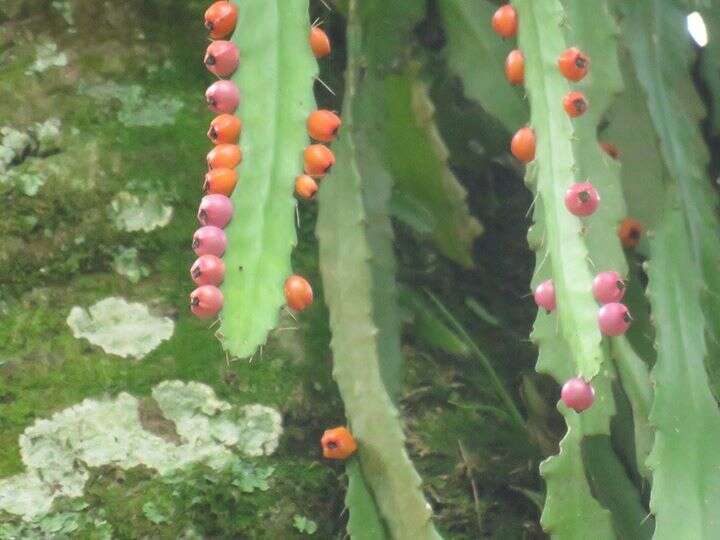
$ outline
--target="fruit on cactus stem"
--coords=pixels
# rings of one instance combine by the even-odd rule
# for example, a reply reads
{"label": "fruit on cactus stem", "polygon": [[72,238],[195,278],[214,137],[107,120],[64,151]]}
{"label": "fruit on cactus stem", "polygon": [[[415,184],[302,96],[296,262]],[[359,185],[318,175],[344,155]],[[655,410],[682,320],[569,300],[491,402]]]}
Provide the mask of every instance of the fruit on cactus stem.
{"label": "fruit on cactus stem", "polygon": [[517,12],[511,5],[507,4],[497,9],[492,18],[492,28],[497,34],[504,38],[509,38],[516,35],[518,27]]}
{"label": "fruit on cactus stem", "polygon": [[211,123],[207,134],[209,139],[216,145],[225,144],[229,144],[233,145],[238,143],[242,128],[242,121],[237,117],[230,114],[222,114],[214,118]]}
{"label": "fruit on cactus stem", "polygon": [[218,256],[207,254],[199,257],[192,266],[190,271],[191,277],[196,284],[200,286],[205,285],[211,285],[218,286],[223,282],[225,273],[225,264]]}
{"label": "fruit on cactus stem", "polygon": [[323,142],[329,142],[334,140],[337,136],[337,132],[341,125],[341,120],[339,116],[333,112],[328,110],[318,110],[313,112],[308,116],[307,123],[308,133],[312,139]]}
{"label": "fruit on cactus stem", "polygon": [[611,157],[616,160],[620,158],[620,152],[618,148],[613,143],[606,142],[599,143],[602,150]]}
{"label": "fruit on cactus stem", "polygon": [[625,284],[621,276],[616,271],[606,271],[600,273],[594,278],[592,290],[595,298],[600,304],[606,304],[616,302],[620,302],[624,296],[626,288]]}
{"label": "fruit on cactus stem", "polygon": [[572,409],[579,413],[591,407],[595,398],[595,392],[591,384],[579,377],[575,377],[566,381],[561,390],[561,400],[567,407]]}
{"label": "fruit on cactus stem", "polygon": [[235,44],[229,41],[220,40],[213,42],[207,47],[204,62],[208,70],[219,77],[228,77],[234,73],[238,66],[239,62],[239,53]]}
{"label": "fruit on cactus stem", "polygon": [[304,169],[305,173],[315,178],[321,178],[326,174],[335,163],[335,157],[331,150],[322,144],[312,144],[307,147],[304,152]]}
{"label": "fruit on cactus stem", "polygon": [[217,315],[223,306],[223,295],[219,288],[213,285],[202,285],[194,290],[190,296],[190,305],[192,313],[201,319],[208,319]]}
{"label": "fruit on cactus stem", "polygon": [[301,175],[296,178],[295,190],[298,196],[304,199],[310,199],[314,197],[318,189],[317,182],[313,178],[308,175]]}
{"label": "fruit on cactus stem", "polygon": [[325,431],[321,439],[321,444],[323,451],[323,456],[328,459],[344,460],[351,456],[356,451],[357,447],[356,441],[350,432],[346,427],[338,427]]}
{"label": "fruit on cactus stem", "polygon": [[534,299],[537,306],[549,313],[555,310],[556,306],[556,299],[554,285],[552,280],[546,280],[537,286],[534,292]]}
{"label": "fruit on cactus stem", "polygon": [[229,197],[234,190],[237,183],[237,174],[235,170],[226,168],[216,168],[206,172],[203,188],[204,193],[209,194],[220,194]]}
{"label": "fruit on cactus stem", "polygon": [[309,39],[310,45],[314,55],[317,58],[322,58],[328,56],[331,52],[331,45],[330,40],[326,32],[314,25],[311,29]]}
{"label": "fruit on cactus stem", "polygon": [[234,211],[233,204],[227,196],[219,194],[212,194],[202,197],[197,216],[199,222],[203,225],[211,225],[222,229],[231,221]]}
{"label": "fruit on cactus stem", "polygon": [[583,217],[591,215],[597,210],[600,200],[600,196],[596,188],[589,182],[577,183],[570,186],[566,192],[565,199],[566,208],[574,215]]}
{"label": "fruit on cactus stem", "polygon": [[206,91],[206,99],[209,109],[213,112],[218,113],[224,113],[231,114],[235,112],[239,104],[240,96],[238,88],[234,82],[227,80],[219,80],[212,84]]}
{"label": "fruit on cactus stem", "polygon": [[643,225],[638,220],[631,218],[625,218],[618,227],[618,235],[624,248],[631,249],[636,248],[641,239],[643,231]]}
{"label": "fruit on cactus stem", "polygon": [[508,54],[505,64],[505,74],[508,81],[511,85],[521,85],[524,81],[524,55],[519,49],[515,49]]}
{"label": "fruit on cactus stem", "polygon": [[568,115],[573,118],[580,116],[586,112],[588,107],[588,102],[583,93],[578,91],[572,91],[567,93],[563,100],[563,107]]}
{"label": "fruit on cactus stem", "polygon": [[205,22],[205,27],[209,30],[211,39],[221,39],[228,36],[234,31],[236,24],[238,11],[236,5],[231,2],[225,0],[221,0],[214,3],[207,9],[204,16]]}
{"label": "fruit on cactus stem", "polygon": [[207,163],[209,169],[220,168],[225,168],[234,169],[241,163],[243,156],[241,148],[235,144],[217,144],[207,155]]}
{"label": "fruit on cactus stem", "polygon": [[562,53],[558,60],[558,66],[562,75],[570,81],[577,82],[583,79],[586,75],[588,71],[590,63],[590,59],[576,47],[571,47]]}
{"label": "fruit on cactus stem", "polygon": [[224,254],[227,244],[227,238],[225,232],[220,228],[212,226],[205,226],[198,229],[193,236],[192,247],[196,255],[200,256],[205,255],[213,255],[220,257]]}
{"label": "fruit on cactus stem", "polygon": [[598,313],[598,323],[601,331],[605,336],[615,337],[624,334],[628,329],[631,323],[632,319],[627,307],[623,304],[616,302],[611,302],[601,307]]}
{"label": "fruit on cactus stem", "polygon": [[288,306],[294,310],[301,311],[310,306],[313,302],[313,292],[310,283],[304,278],[298,275],[293,275],[286,279],[284,287],[284,292]]}
{"label": "fruit on cactus stem", "polygon": [[527,163],[535,159],[536,140],[534,131],[528,127],[523,127],[516,132],[511,141],[511,152],[520,162]]}

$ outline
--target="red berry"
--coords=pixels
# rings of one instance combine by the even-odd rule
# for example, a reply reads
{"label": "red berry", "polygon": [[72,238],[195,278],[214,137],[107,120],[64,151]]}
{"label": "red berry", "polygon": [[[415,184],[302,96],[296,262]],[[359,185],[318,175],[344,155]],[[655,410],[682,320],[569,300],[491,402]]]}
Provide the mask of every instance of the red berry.
{"label": "red berry", "polygon": [[600,329],[604,335],[614,337],[624,334],[630,326],[632,319],[626,306],[620,303],[612,302],[601,307],[598,314],[598,321]]}
{"label": "red berry", "polygon": [[239,53],[235,44],[229,41],[214,41],[207,48],[204,60],[205,65],[210,72],[220,77],[227,77],[233,74],[238,67],[239,59]]}
{"label": "red berry", "polygon": [[331,52],[331,45],[330,40],[326,33],[321,28],[313,26],[311,30],[309,38],[310,45],[314,55],[317,58],[322,58],[328,56]]}
{"label": "red berry", "polygon": [[516,132],[511,141],[511,152],[520,162],[526,163],[535,160],[536,140],[534,131],[528,127],[523,127]]}
{"label": "red berry", "polygon": [[547,280],[536,287],[534,294],[534,300],[538,307],[544,309],[549,313],[555,310],[556,306],[556,301],[554,285],[552,280]]}
{"label": "red berry", "polygon": [[616,160],[620,158],[620,152],[618,148],[614,144],[606,142],[599,143],[602,150],[606,153],[612,158]]}
{"label": "red berry", "polygon": [[632,218],[625,218],[618,227],[618,235],[624,248],[627,249],[632,249],[638,246],[641,239],[643,231],[643,224]]}
{"label": "red berry", "polygon": [[210,285],[202,285],[194,290],[190,296],[190,304],[191,310],[199,319],[208,319],[214,317],[222,309],[224,300],[222,292],[216,286]]}
{"label": "red berry", "polygon": [[305,173],[315,178],[321,178],[327,173],[335,162],[335,157],[331,150],[322,144],[314,144],[307,147],[304,152],[304,167]]}
{"label": "red berry", "polygon": [[624,296],[626,288],[622,278],[616,271],[606,271],[598,274],[594,279],[592,289],[595,299],[602,304],[606,304],[620,301]]}
{"label": "red berry", "polygon": [[313,294],[312,287],[306,279],[298,275],[293,275],[286,279],[284,287],[284,291],[287,303],[289,307],[297,311],[301,311],[310,306],[313,302]]}
{"label": "red berry", "polygon": [[307,175],[301,175],[296,177],[295,190],[298,196],[304,199],[310,199],[314,197],[318,189],[317,182],[311,177]]}
{"label": "red berry", "polygon": [[234,190],[237,183],[237,175],[236,170],[224,168],[216,168],[206,172],[203,190],[205,194],[220,194],[229,197]]}
{"label": "red berry", "polygon": [[576,183],[569,187],[565,196],[565,204],[570,213],[576,216],[588,216],[594,213],[597,209],[600,201],[600,197],[598,192],[590,182],[584,183]]}
{"label": "red berry", "polygon": [[515,49],[508,54],[505,64],[505,72],[508,82],[512,85],[521,85],[524,81],[524,55],[519,49]]}
{"label": "red berry", "polygon": [[211,285],[218,286],[223,282],[225,273],[225,265],[221,258],[214,255],[207,254],[198,258],[192,266],[190,271],[193,281],[198,285]]}
{"label": "red berry", "polygon": [[518,26],[517,14],[515,10],[511,5],[507,4],[499,8],[494,14],[492,20],[492,28],[497,34],[504,38],[509,38],[516,35]]}
{"label": "red berry", "polygon": [[224,144],[229,144],[234,145],[238,143],[242,128],[242,121],[237,117],[230,114],[221,114],[212,121],[207,135],[213,143],[217,145]]}
{"label": "red berry", "polygon": [[565,405],[579,413],[591,407],[595,398],[595,392],[592,386],[583,379],[578,376],[567,381],[563,386],[561,390],[561,400]]}
{"label": "red berry", "polygon": [[236,25],[237,19],[237,8],[232,2],[222,0],[214,3],[205,11],[205,26],[210,32],[211,39],[220,39],[225,37],[232,33]]}
{"label": "red berry", "polygon": [[321,439],[321,445],[323,449],[323,457],[330,459],[335,459],[344,460],[351,456],[357,449],[357,444],[349,430],[345,427],[337,427],[337,428],[326,430]]}
{"label": "red berry", "polygon": [[197,256],[209,255],[213,255],[220,257],[224,254],[227,244],[227,239],[224,231],[218,227],[210,226],[205,226],[198,229],[194,234],[192,243],[192,247]]}
{"label": "red berry", "polygon": [[309,134],[312,139],[323,142],[330,142],[336,138],[337,132],[341,125],[341,120],[339,116],[331,111],[327,110],[318,110],[311,113],[307,120],[307,129]]}
{"label": "red berry", "polygon": [[582,92],[576,91],[571,91],[563,98],[563,105],[566,112],[572,118],[580,116],[586,112],[588,107],[588,102]]}
{"label": "red berry", "polygon": [[235,112],[239,104],[240,97],[238,88],[232,81],[226,80],[219,80],[212,84],[206,91],[206,100],[211,111],[217,113],[224,113],[231,114]]}
{"label": "red berry", "polygon": [[207,155],[207,163],[209,169],[222,168],[234,169],[241,163],[243,156],[241,149],[237,144],[217,144]]}
{"label": "red berry", "polygon": [[590,59],[576,47],[572,47],[562,53],[558,60],[558,66],[562,75],[571,81],[577,82],[583,79],[586,75],[588,71],[590,63]]}
{"label": "red berry", "polygon": [[232,218],[234,210],[232,202],[227,196],[218,194],[210,194],[202,198],[198,212],[198,220],[203,226],[210,225],[220,228],[224,228],[228,224]]}

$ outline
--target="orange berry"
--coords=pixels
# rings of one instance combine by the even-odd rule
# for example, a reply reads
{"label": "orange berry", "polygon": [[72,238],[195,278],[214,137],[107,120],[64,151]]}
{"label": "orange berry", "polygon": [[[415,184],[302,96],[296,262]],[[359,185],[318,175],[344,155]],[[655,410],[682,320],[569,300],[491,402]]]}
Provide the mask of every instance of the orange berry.
{"label": "orange berry", "polygon": [[494,14],[492,20],[492,28],[497,34],[504,38],[509,38],[516,35],[518,26],[517,14],[515,10],[511,5],[507,4],[499,8]]}
{"label": "orange berry", "polygon": [[296,177],[295,190],[298,196],[304,199],[310,199],[314,197],[318,189],[318,186],[315,180],[311,177],[307,175],[301,175]]}
{"label": "orange berry", "polygon": [[234,169],[239,165],[242,160],[242,152],[239,146],[234,144],[217,144],[207,155],[208,169],[223,168]]}
{"label": "orange berry", "polygon": [[304,152],[304,169],[305,173],[315,178],[321,178],[326,174],[335,162],[335,157],[331,150],[322,144],[312,144],[307,147]]}
{"label": "orange berry", "polygon": [[328,56],[331,52],[331,45],[330,40],[326,33],[320,27],[313,26],[311,29],[309,39],[310,45],[314,55],[317,58],[322,58]]}
{"label": "orange berry", "polygon": [[306,279],[298,275],[293,275],[286,279],[284,286],[284,292],[286,299],[287,305],[294,310],[298,311],[302,311],[308,307],[313,303],[313,294],[312,287]]}
{"label": "orange berry", "polygon": [[558,66],[562,75],[570,81],[577,82],[583,79],[586,75],[588,71],[590,63],[590,59],[576,47],[572,47],[562,53],[558,60]]}
{"label": "orange berry", "polygon": [[608,154],[611,157],[616,160],[620,158],[620,152],[618,148],[614,144],[607,142],[599,143],[602,150]]}
{"label": "orange berry", "polygon": [[231,34],[234,30],[236,25],[238,12],[237,6],[230,2],[225,0],[221,0],[212,4],[205,12],[205,26],[209,30],[211,39],[221,39]]}
{"label": "orange berry", "polygon": [[330,142],[336,138],[337,132],[341,125],[341,120],[339,116],[333,112],[328,110],[318,110],[313,112],[308,116],[307,123],[307,129],[311,138],[322,142]]}
{"label": "orange berry", "polygon": [[619,226],[618,231],[618,235],[624,248],[629,249],[633,249],[639,244],[643,231],[643,225],[637,220],[628,217],[623,220]]}
{"label": "orange berry", "polygon": [[349,430],[345,427],[338,427],[325,431],[321,439],[321,444],[323,451],[323,456],[328,459],[333,459],[344,460],[351,456],[357,449],[357,444]]}
{"label": "orange berry", "polygon": [[214,144],[237,144],[239,139],[242,127],[242,121],[237,117],[230,114],[221,114],[212,121],[207,135]]}
{"label": "orange berry", "polygon": [[512,85],[521,85],[524,81],[524,56],[519,49],[515,49],[508,54],[505,64],[505,72],[508,82]]}
{"label": "orange berry", "polygon": [[221,194],[230,197],[237,183],[237,174],[235,170],[227,168],[214,168],[206,173],[203,189],[206,194]]}
{"label": "orange berry", "polygon": [[586,112],[589,104],[583,93],[578,91],[569,91],[563,99],[563,106],[568,115],[573,118],[580,116]]}
{"label": "orange berry", "polygon": [[535,159],[536,139],[534,131],[528,127],[523,127],[516,132],[511,141],[511,153],[519,160],[524,163],[527,163]]}

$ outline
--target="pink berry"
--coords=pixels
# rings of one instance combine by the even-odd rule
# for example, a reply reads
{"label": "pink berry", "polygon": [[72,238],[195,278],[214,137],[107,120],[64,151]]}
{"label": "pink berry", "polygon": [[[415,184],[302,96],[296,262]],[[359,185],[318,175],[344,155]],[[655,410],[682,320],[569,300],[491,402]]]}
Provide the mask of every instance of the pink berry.
{"label": "pink berry", "polygon": [[629,327],[632,319],[626,306],[620,303],[612,302],[601,307],[598,314],[598,321],[601,332],[605,335],[613,337],[621,335],[625,333]]}
{"label": "pink berry", "polygon": [[213,285],[218,286],[223,282],[225,273],[225,264],[221,259],[214,255],[203,255],[197,259],[192,266],[190,271],[193,281],[198,285]]}
{"label": "pink berry", "polygon": [[624,297],[625,291],[625,285],[621,276],[616,271],[606,271],[598,274],[594,279],[592,289],[594,297],[599,303],[604,304],[619,302]]}
{"label": "pink berry", "polygon": [[201,224],[205,226],[209,225],[217,227],[222,229],[229,223],[232,218],[234,210],[233,204],[227,196],[219,194],[210,194],[202,198],[198,212],[198,219]]}
{"label": "pink berry", "polygon": [[220,41],[213,41],[207,48],[204,61],[208,70],[219,77],[228,77],[237,69],[239,61],[239,53],[235,44],[229,41],[218,40]]}
{"label": "pink berry", "polygon": [[190,307],[194,315],[201,319],[208,319],[214,317],[222,308],[224,299],[220,289],[212,285],[202,285],[194,290],[190,296]]}
{"label": "pink berry", "polygon": [[569,187],[565,196],[565,204],[570,213],[577,216],[588,216],[592,214],[596,211],[600,201],[600,196],[598,192],[590,182],[584,183],[576,183]]}
{"label": "pink berry", "polygon": [[224,254],[227,244],[227,238],[225,232],[220,228],[212,226],[205,226],[198,229],[193,236],[192,247],[197,256],[208,255],[213,255],[220,257]]}
{"label": "pink berry", "polygon": [[219,80],[212,84],[206,91],[206,99],[210,110],[219,114],[225,113],[229,114],[233,114],[236,110],[239,104],[239,91],[236,85],[232,81],[226,80]]}
{"label": "pink berry", "polygon": [[549,313],[553,311],[556,307],[556,302],[554,285],[552,280],[547,280],[536,287],[534,294],[534,299],[537,306],[545,310]]}
{"label": "pink berry", "polygon": [[595,392],[591,384],[579,377],[575,377],[566,381],[561,390],[561,400],[565,405],[579,413],[591,407],[595,398]]}

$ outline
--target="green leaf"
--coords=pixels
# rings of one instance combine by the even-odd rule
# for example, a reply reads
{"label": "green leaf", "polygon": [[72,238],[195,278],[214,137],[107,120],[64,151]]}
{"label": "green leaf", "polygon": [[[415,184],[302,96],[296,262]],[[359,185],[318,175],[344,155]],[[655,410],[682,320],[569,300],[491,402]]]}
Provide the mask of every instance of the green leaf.
{"label": "green leaf", "polygon": [[459,356],[468,356],[470,352],[468,345],[439,318],[430,304],[420,295],[414,291],[407,289],[403,289],[400,297],[401,305],[412,312],[413,318],[414,334],[417,338],[431,346]]}
{"label": "green leaf", "polygon": [[519,43],[525,55],[525,79],[531,105],[531,123],[537,138],[536,160],[528,165],[526,182],[536,189],[536,208],[543,213],[544,224],[543,235],[539,241],[547,246],[550,256],[543,262],[550,265],[557,298],[560,333],[569,345],[572,360],[576,365],[576,374],[591,380],[599,371],[603,358],[600,333],[597,323],[597,305],[591,294],[593,274],[589,266],[589,255],[582,221],[568,212],[564,204],[565,191],[577,178],[579,167],[573,155],[574,128],[562,106],[563,97],[569,90],[569,84],[555,67],[557,59],[567,46],[561,29],[565,19],[563,8],[557,0],[538,2],[519,0],[515,3],[520,20]]}
{"label": "green leaf", "polygon": [[692,259],[692,245],[688,242],[689,232],[679,204],[679,194],[673,185],[667,189],[663,218],[651,239],[652,260],[648,265],[649,284],[648,291],[657,327],[657,361],[651,373],[655,391],[650,420],[656,428],[655,443],[647,464],[654,474],[650,506],[656,517],[656,540],[687,538],[708,539],[720,538],[720,522],[717,511],[720,506],[720,432],[720,412],[708,385],[708,378],[703,363],[706,350],[704,331],[705,324],[698,293],[700,282],[699,269],[686,263]]}
{"label": "green leaf", "polygon": [[227,271],[223,288],[225,301],[219,335],[226,350],[238,357],[250,356],[265,342],[268,333],[277,323],[279,310],[284,303],[283,282],[291,273],[290,255],[296,241],[295,220],[294,178],[302,171],[302,151],[308,142],[305,124],[308,115],[314,107],[313,80],[318,70],[308,44],[309,21],[308,0],[243,0],[237,28],[232,37],[242,56],[242,62],[233,79],[241,90],[242,98],[238,114],[243,120],[242,145],[245,157],[238,171],[240,180],[233,196],[236,216],[226,230],[229,243],[225,257]]}
{"label": "green leaf", "polygon": [[[367,164],[377,165],[377,160],[367,159],[367,152],[372,150],[363,131],[368,114],[373,119],[370,105],[376,96],[365,94],[368,87],[376,87],[371,80],[358,78],[368,59],[360,48],[364,44],[356,0],[351,0],[348,27],[348,63],[345,101],[343,109],[344,128],[336,145],[337,162],[333,173],[320,191],[317,235],[320,241],[320,266],[330,318],[334,359],[334,376],[338,384],[352,431],[358,441],[358,455],[367,485],[391,534],[398,538],[431,539],[440,538],[431,521],[431,510],[420,489],[421,481],[405,450],[405,439],[399,419],[382,374],[386,363],[397,364],[401,359],[398,345],[384,350],[379,330],[384,319],[376,316],[383,304],[393,305],[394,297],[383,297],[377,283],[390,284],[395,277],[387,272],[390,267],[387,257],[392,254],[390,229],[387,214],[387,198],[381,198],[376,188],[368,195],[368,177],[360,167]],[[387,339],[397,340],[398,328],[385,333]],[[385,224],[376,223],[382,217]]]}
{"label": "green leaf", "polygon": [[714,364],[711,369],[717,371],[720,331],[720,237],[716,232],[720,229],[720,220],[717,215],[718,197],[706,173],[709,157],[698,122],[706,114],[690,77],[694,54],[686,28],[686,11],[672,2],[645,0],[624,5],[623,28],[639,81],[646,94],[648,107],[657,135],[662,157],[672,178],[679,188],[678,193],[691,244],[690,259],[699,269],[698,279],[704,279],[704,286],[697,291],[701,297],[706,316],[705,321],[714,353],[710,361]]}
{"label": "green leaf", "polygon": [[513,132],[526,123],[528,118],[528,107],[520,89],[510,87],[505,78],[504,71],[505,59],[512,48],[509,41],[502,40],[493,31],[491,25],[492,15],[498,6],[485,0],[440,0],[438,5],[443,19],[446,32],[447,43],[445,50],[450,67],[463,81],[465,96],[476,101],[490,114],[498,118],[509,132]]}
{"label": "green leaf", "polygon": [[429,98],[427,87],[417,79],[417,67],[409,67],[404,74],[385,76],[377,90],[377,96],[381,92],[385,101],[387,117],[379,125],[382,142],[378,147],[385,164],[395,180],[395,189],[425,208],[433,218],[433,236],[440,250],[451,259],[466,266],[472,266],[472,248],[474,239],[483,231],[477,220],[470,213],[466,199],[467,193],[448,166],[448,151],[436,126],[434,118],[435,110]]}
{"label": "green leaf", "polygon": [[601,436],[595,435],[584,439],[582,444],[584,461],[588,478],[594,493],[604,506],[610,509],[617,538],[639,540],[649,540],[653,535],[653,519],[643,506],[637,491],[627,476],[623,466],[614,451],[609,436]]}
{"label": "green leaf", "polygon": [[355,458],[347,461],[346,472],[348,479],[348,486],[345,503],[350,512],[347,530],[352,540],[385,540],[387,536],[371,493],[368,490],[366,482],[363,477],[359,462]]}
{"label": "green leaf", "polygon": [[304,516],[296,514],[293,518],[293,524],[294,528],[300,532],[305,534],[312,535],[316,532],[318,528],[316,522]]}
{"label": "green leaf", "polygon": [[653,397],[653,390],[650,380],[649,370],[646,364],[635,352],[625,337],[618,337],[611,343],[611,353],[614,360],[621,384],[631,406],[633,418],[634,442],[637,469],[645,477],[649,477],[649,471],[646,464],[654,439],[654,431],[649,422],[649,415]]}

